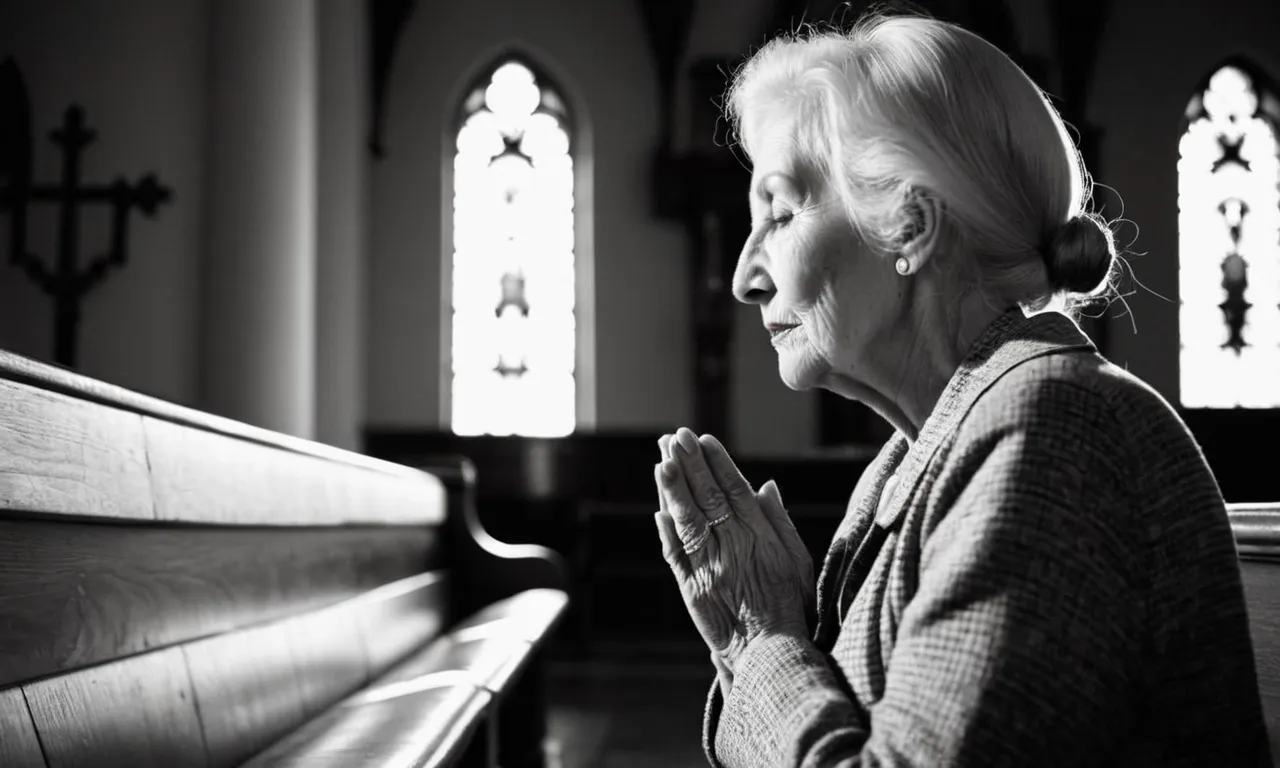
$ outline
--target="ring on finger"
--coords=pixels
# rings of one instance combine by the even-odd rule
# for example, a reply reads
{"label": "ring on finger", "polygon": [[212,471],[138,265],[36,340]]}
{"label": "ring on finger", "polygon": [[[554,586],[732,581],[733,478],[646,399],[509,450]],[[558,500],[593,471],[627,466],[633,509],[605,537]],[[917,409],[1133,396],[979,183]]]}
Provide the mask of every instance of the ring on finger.
{"label": "ring on finger", "polygon": [[692,541],[684,544],[684,550],[687,555],[691,555],[702,549],[706,544],[710,537],[713,529],[709,525],[704,528],[703,532]]}
{"label": "ring on finger", "polygon": [[708,540],[714,528],[729,520],[731,516],[731,512],[727,512],[707,522],[706,526],[701,534],[691,542],[684,546],[686,554],[692,554],[703,548]]}

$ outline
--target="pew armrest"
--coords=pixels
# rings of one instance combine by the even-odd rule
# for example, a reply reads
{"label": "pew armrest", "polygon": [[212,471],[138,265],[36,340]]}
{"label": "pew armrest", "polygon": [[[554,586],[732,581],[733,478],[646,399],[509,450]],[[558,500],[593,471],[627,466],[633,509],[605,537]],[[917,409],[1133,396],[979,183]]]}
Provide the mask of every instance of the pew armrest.
{"label": "pew armrest", "polygon": [[546,547],[532,544],[510,544],[497,540],[486,531],[480,521],[476,501],[477,472],[474,463],[462,456],[440,456],[427,458],[418,467],[442,480],[447,492],[450,556],[464,574],[457,582],[466,585],[465,591],[452,595],[453,603],[458,609],[458,616],[466,616],[526,590],[545,589],[567,592],[569,583],[567,563],[560,554]]}
{"label": "pew armrest", "polygon": [[446,766],[458,764],[470,750],[493,749],[496,710],[513,690],[565,610],[569,598],[562,592],[535,588],[489,606],[467,618],[361,690],[246,763],[250,768],[366,765],[389,766]]}
{"label": "pew armrest", "polygon": [[425,680],[415,689],[403,689],[381,697],[366,697],[360,694],[338,704],[245,764],[245,768],[339,768],[343,766],[446,766],[455,764],[462,758],[482,721],[482,716],[489,704],[490,695],[472,685],[448,680]]}
{"label": "pew armrest", "polygon": [[1240,558],[1247,560],[1280,560],[1280,503],[1227,504],[1227,510]]}

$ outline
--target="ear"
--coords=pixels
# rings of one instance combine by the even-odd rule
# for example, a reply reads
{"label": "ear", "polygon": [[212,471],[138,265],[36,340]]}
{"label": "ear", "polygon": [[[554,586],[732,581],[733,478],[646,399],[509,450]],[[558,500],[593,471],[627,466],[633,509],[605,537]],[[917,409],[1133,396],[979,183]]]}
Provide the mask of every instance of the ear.
{"label": "ear", "polygon": [[939,244],[943,207],[941,201],[935,193],[927,189],[913,188],[903,206],[903,224],[898,243],[899,253],[910,261],[910,272],[916,272],[931,258]]}

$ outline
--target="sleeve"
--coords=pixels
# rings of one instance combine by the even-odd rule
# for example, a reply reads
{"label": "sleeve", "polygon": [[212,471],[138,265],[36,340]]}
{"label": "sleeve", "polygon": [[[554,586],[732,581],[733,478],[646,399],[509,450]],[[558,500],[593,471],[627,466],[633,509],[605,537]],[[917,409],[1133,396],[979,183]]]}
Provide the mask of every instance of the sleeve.
{"label": "sleeve", "polygon": [[974,766],[997,765],[1073,766],[1109,763],[1131,723],[1129,705],[1140,659],[1141,606],[1133,581],[1135,550],[1117,489],[1120,472],[1099,445],[1083,453],[1063,432],[1034,427],[999,430],[952,452],[942,474],[929,490],[927,517],[938,522],[923,546],[916,593],[903,612],[886,673],[884,693],[865,721],[838,684],[830,661],[805,638],[774,636],[753,641],[739,660],[732,689],[712,724],[715,757],[726,768],[761,766]]}
{"label": "sleeve", "polygon": [[721,711],[723,707],[724,694],[719,677],[710,684],[704,712],[702,728],[702,747],[709,764],[713,768],[724,768],[715,755],[715,740]]}
{"label": "sleeve", "polygon": [[[824,559],[821,573],[817,576],[819,584],[823,582],[848,543],[842,541],[841,531],[858,530],[865,521],[859,519],[858,504],[867,494],[869,487],[886,472],[884,468],[898,450],[905,450],[906,439],[895,433],[895,437],[886,442],[877,456],[860,475],[848,503],[845,517],[827,554]],[[715,756],[716,734],[726,692],[730,687],[725,685],[726,671],[719,667],[713,654],[713,663],[717,670],[717,677],[710,686],[705,707],[702,728],[702,748],[711,768],[724,768]],[[821,590],[815,600],[815,614],[809,617],[811,630],[817,627],[816,602],[821,599]],[[874,515],[874,508],[869,508],[865,515]]]}

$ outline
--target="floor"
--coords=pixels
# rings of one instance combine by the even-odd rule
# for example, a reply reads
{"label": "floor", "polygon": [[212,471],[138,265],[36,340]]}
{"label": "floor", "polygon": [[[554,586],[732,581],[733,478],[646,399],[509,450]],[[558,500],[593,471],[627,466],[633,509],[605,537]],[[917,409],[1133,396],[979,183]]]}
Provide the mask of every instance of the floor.
{"label": "floor", "polygon": [[552,706],[549,722],[551,740],[549,768],[702,768],[707,765],[700,746],[702,714],[708,687],[714,673],[709,662],[664,662],[629,660],[551,665],[548,677],[548,692]]}

